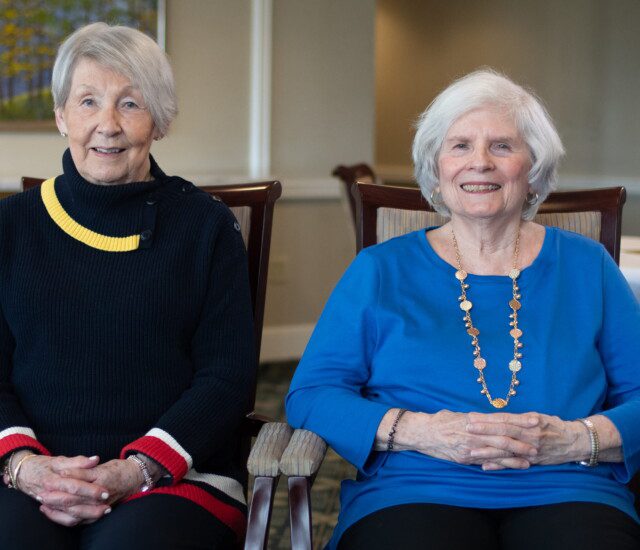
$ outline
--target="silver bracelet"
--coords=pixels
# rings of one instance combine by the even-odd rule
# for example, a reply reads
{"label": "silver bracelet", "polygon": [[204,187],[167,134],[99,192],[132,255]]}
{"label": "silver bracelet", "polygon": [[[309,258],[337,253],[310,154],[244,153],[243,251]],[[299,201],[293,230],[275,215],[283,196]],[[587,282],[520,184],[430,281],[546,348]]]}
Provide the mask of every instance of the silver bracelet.
{"label": "silver bracelet", "polygon": [[591,452],[589,460],[578,461],[578,464],[582,466],[589,467],[594,467],[598,465],[599,449],[600,451],[599,439],[597,431],[594,425],[590,419],[582,418],[577,420],[582,423],[587,429],[589,433],[591,446]]}
{"label": "silver bracelet", "polygon": [[155,483],[150,473],[146,462],[135,455],[129,455],[126,460],[131,460],[136,463],[140,470],[142,474],[144,479],[144,483],[139,491],[146,492],[154,488]]}

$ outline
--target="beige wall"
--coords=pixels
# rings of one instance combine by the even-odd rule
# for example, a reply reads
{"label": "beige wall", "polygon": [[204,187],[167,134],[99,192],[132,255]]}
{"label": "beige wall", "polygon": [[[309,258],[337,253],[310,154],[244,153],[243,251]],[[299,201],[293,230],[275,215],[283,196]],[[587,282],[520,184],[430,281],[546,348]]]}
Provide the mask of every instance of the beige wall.
{"label": "beige wall", "polygon": [[274,173],[289,176],[328,176],[337,163],[373,160],[374,108],[374,31],[375,0],[274,0],[272,169]]}
{"label": "beige wall", "polygon": [[[312,180],[321,186],[323,181],[331,184],[330,172],[339,163],[359,161],[373,162],[374,106],[374,0],[303,0],[274,0],[273,51],[272,172],[282,179],[286,192],[287,182]],[[338,199],[308,202],[298,200],[279,203],[276,212],[272,256],[275,269],[286,273],[284,283],[270,275],[267,302],[266,321],[269,325],[314,324],[330,291],[354,254],[352,230],[344,208]]]}
{"label": "beige wall", "polygon": [[[376,164],[391,171],[408,171],[410,166],[411,124],[437,93],[453,79],[483,65],[489,65],[510,75],[516,80],[533,88],[543,98],[556,122],[568,153],[561,167],[561,176],[574,184],[581,179],[590,184],[623,183],[634,193],[640,193],[640,156],[638,152],[640,129],[640,114],[637,91],[640,87],[640,3],[636,0],[563,0],[488,0],[483,2],[428,0],[379,0],[376,24]],[[640,217],[633,200],[625,212],[625,228],[635,227],[626,219]]]}

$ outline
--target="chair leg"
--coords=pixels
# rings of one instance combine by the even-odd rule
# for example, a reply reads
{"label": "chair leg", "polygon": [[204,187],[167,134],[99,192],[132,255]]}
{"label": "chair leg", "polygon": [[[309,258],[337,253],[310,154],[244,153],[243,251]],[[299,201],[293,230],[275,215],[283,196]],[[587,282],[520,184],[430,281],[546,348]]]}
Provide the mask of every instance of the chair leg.
{"label": "chair leg", "polygon": [[311,550],[312,544],[310,485],[309,478],[293,476],[288,478],[288,486],[292,550]]}
{"label": "chair leg", "polygon": [[266,550],[269,533],[269,528],[277,478],[260,476],[254,479],[253,493],[248,516],[247,530],[245,539],[244,550]]}

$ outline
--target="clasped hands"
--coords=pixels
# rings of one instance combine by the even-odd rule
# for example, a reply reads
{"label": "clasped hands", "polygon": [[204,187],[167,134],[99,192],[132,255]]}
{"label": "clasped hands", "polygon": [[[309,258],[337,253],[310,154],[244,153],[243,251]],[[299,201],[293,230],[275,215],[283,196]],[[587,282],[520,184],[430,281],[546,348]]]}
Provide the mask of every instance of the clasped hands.
{"label": "clasped hands", "polygon": [[557,417],[533,412],[520,414],[504,413],[457,413],[444,410],[434,414],[407,413],[403,419],[403,437],[406,441],[405,449],[412,449],[431,456],[464,464],[482,465],[482,470],[525,469],[535,464],[558,464],[583,459],[589,448],[589,436],[583,425],[575,421],[565,421]]}
{"label": "clasped hands", "polygon": [[[19,473],[18,485],[20,490],[41,502],[40,511],[51,520],[61,525],[68,526],[94,522],[111,511],[111,505],[139,491],[143,480],[140,470],[136,464],[129,460],[113,460],[100,464],[98,456],[90,457],[81,456],[71,457],[58,456],[52,457],[38,455],[25,461]],[[13,462],[18,461],[22,454],[30,451],[17,452]]]}

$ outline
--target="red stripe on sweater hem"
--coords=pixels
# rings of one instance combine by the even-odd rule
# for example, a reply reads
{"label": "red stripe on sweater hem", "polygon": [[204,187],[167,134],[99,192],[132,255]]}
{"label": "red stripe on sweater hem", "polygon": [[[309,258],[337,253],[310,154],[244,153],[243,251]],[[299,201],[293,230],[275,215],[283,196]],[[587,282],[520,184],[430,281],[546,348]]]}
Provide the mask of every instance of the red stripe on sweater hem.
{"label": "red stripe on sweater hem", "polygon": [[51,454],[42,444],[35,439],[27,435],[21,434],[13,434],[0,439],[0,457],[20,449],[24,449],[26,448],[31,449],[43,455],[50,456]]}
{"label": "red stripe on sweater hem", "polygon": [[180,481],[188,471],[188,464],[181,455],[159,438],[151,436],[143,436],[123,448],[119,457],[123,459],[129,454],[138,453],[145,454],[160,464],[170,473],[173,478],[173,483]]}
{"label": "red stripe on sweater hem", "polygon": [[241,542],[244,538],[246,531],[247,518],[240,510],[231,505],[224,503],[205,490],[197,486],[185,483],[180,483],[179,485],[168,487],[158,487],[149,492],[140,492],[133,495],[124,501],[125,502],[146,496],[157,494],[168,494],[188,499],[206,510],[230,528],[236,535],[237,541]]}

